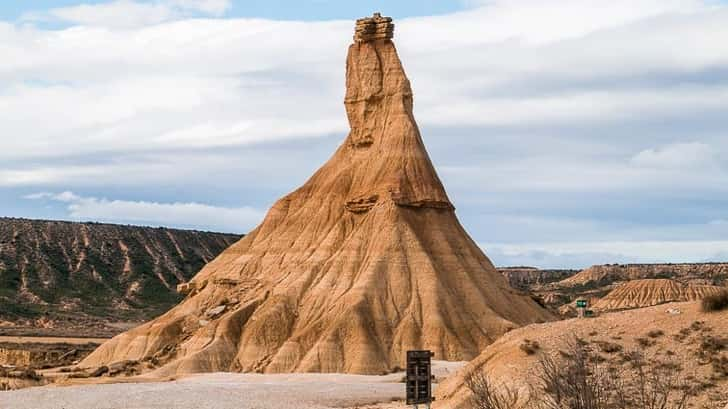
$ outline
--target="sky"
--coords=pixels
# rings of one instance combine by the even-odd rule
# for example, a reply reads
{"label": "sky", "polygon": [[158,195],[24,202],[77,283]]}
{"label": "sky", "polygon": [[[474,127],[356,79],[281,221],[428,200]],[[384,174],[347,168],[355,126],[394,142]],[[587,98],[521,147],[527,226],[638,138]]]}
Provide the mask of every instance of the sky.
{"label": "sky", "polygon": [[244,233],[258,224],[273,201],[299,186],[328,159],[349,132],[343,105],[345,52],[351,40],[354,19],[379,11],[396,19],[395,42],[415,93],[415,116],[432,159],[467,231],[497,265],[531,265],[544,268],[580,268],[599,263],[727,261],[728,253],[728,4],[710,0],[545,0],[358,1],[102,0],[25,0],[0,3],[0,197],[0,216],[139,224]]}

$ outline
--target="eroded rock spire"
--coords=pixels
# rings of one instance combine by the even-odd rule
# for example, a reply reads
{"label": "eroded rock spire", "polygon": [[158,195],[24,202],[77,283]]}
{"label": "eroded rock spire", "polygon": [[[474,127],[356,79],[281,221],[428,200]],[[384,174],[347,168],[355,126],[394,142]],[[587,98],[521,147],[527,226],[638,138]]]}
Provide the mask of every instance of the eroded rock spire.
{"label": "eroded rock spire", "polygon": [[123,360],[147,361],[160,375],[212,371],[277,372],[340,372],[378,374],[404,366],[404,352],[409,349],[430,349],[441,360],[469,360],[505,332],[521,325],[550,318],[550,314],[511,288],[461,226],[426,151],[412,113],[412,91],[393,44],[391,19],[376,16],[358,21],[355,40],[348,50],[345,107],[352,131],[334,154],[304,185],[276,202],[258,227],[203,268],[187,286],[188,296],[181,304],[155,320],[112,339],[83,361],[81,366],[96,366]]}

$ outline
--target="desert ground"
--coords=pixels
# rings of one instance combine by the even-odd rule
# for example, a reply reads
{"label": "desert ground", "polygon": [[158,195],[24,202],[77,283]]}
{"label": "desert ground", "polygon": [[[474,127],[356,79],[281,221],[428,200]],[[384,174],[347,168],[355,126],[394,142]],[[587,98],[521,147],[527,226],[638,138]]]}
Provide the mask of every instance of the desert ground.
{"label": "desert ground", "polygon": [[107,341],[109,338],[87,338],[65,337],[46,337],[24,336],[0,336],[0,343],[35,344],[56,344],[60,343],[81,345],[82,344],[93,343],[100,344]]}
{"label": "desert ground", "polygon": [[[404,388],[401,381],[405,373],[395,373],[384,376],[333,374],[284,374],[276,375],[213,373],[187,376],[177,380],[161,382],[142,377],[127,379],[122,383],[61,386],[53,385],[0,393],[0,409],[160,409],[164,408],[187,409],[197,409],[210,406],[210,398],[214,397],[214,409],[302,409],[372,407],[383,409],[405,407],[402,401]],[[433,372],[438,380],[451,375],[464,366],[465,362],[444,362],[434,361]]]}

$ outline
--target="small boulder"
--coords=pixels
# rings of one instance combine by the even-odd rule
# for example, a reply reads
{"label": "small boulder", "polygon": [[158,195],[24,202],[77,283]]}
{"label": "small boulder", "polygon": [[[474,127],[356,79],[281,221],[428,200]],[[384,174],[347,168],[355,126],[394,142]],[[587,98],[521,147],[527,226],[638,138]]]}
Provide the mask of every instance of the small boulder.
{"label": "small boulder", "polygon": [[133,368],[139,363],[136,361],[126,360],[124,361],[116,362],[109,365],[108,370],[108,375],[113,376],[123,373],[127,373],[132,372]]}
{"label": "small boulder", "polygon": [[222,314],[226,309],[226,305],[220,305],[216,307],[211,309],[206,312],[206,316],[210,318],[214,318]]}
{"label": "small boulder", "polygon": [[90,377],[99,377],[109,372],[109,367],[107,366],[101,366],[89,374]]}

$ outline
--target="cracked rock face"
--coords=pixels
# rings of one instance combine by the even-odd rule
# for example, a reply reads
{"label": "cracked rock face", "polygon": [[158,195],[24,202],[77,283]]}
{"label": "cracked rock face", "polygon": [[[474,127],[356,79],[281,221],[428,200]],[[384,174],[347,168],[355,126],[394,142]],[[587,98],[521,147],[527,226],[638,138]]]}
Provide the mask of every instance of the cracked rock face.
{"label": "cracked rock face", "polygon": [[[121,360],[145,360],[154,355],[157,375],[212,371],[277,372],[337,372],[379,374],[403,367],[406,349],[431,349],[440,360],[469,360],[504,333],[523,324],[550,319],[550,315],[529,298],[515,293],[461,226],[426,151],[412,113],[412,91],[391,39],[353,42],[348,51],[345,107],[352,131],[334,154],[303,186],[277,201],[257,228],[202,269],[190,284],[188,296],[182,303],[159,318],[110,340],[82,362],[80,366],[97,366]],[[203,327],[199,324],[206,311],[221,305],[228,306]]]}

